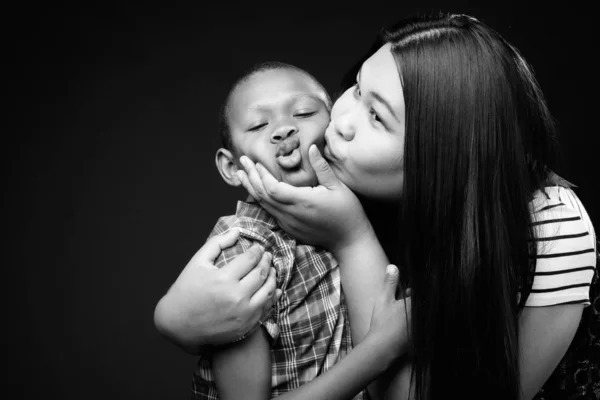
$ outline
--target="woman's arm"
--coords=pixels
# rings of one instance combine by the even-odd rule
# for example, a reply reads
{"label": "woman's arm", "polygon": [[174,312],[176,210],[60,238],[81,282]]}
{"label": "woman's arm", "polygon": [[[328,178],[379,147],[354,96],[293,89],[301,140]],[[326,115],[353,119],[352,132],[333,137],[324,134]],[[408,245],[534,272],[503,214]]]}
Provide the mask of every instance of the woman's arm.
{"label": "woman's arm", "polygon": [[211,237],[189,262],[175,282],[157,304],[154,315],[155,326],[162,335],[190,354],[199,354],[204,344],[221,344],[233,341],[246,333],[255,326],[261,316],[269,313],[280,292],[275,290],[275,273],[270,267],[270,262],[258,246],[238,257],[224,268],[216,269],[213,262],[223,249],[231,246],[236,242],[239,233],[235,230],[224,234]]}
{"label": "woman's arm", "polygon": [[[279,400],[336,400],[351,399],[380,374],[384,372],[404,350],[398,333],[404,329],[402,319],[396,317],[404,313],[404,301],[394,299],[399,276],[396,268],[390,266],[373,310],[373,315],[369,331],[363,341],[329,370],[291,392],[278,396]],[[260,400],[269,398],[271,373],[267,338],[263,330],[259,329],[242,341],[228,346],[213,357],[213,370],[221,399],[255,399]]]}
{"label": "woman's arm", "polygon": [[323,246],[332,252],[340,265],[342,283],[348,305],[353,341],[356,344],[360,342],[369,328],[374,301],[381,289],[386,266],[389,262],[357,197],[334,174],[327,162],[313,144],[309,150],[310,162],[318,178],[319,186],[313,187],[295,187],[278,181],[260,164],[255,164],[246,157],[241,157],[240,161],[246,170],[238,172],[241,181],[251,196],[273,215],[284,230],[304,243]]}
{"label": "woman's arm", "polygon": [[[321,245],[332,252],[340,264],[342,284],[348,306],[353,342],[356,346],[362,341],[369,328],[374,302],[381,290],[388,260],[358,199],[343,183],[338,180],[326,161],[314,146],[309,151],[310,160],[319,182],[319,186],[312,188],[299,188],[277,181],[266,169],[244,157],[240,160],[246,171],[239,171],[240,180],[250,194],[254,198],[275,217],[286,232],[306,243]],[[368,389],[375,399],[387,383],[384,379]],[[407,329],[405,325],[399,334],[405,345],[407,341]]]}
{"label": "woman's arm", "polygon": [[348,308],[353,343],[357,344],[361,342],[368,331],[375,300],[382,289],[385,273],[385,267],[389,262],[374,232],[370,230],[360,237],[353,243],[338,250],[333,253],[339,263],[341,279]]}
{"label": "woman's arm", "polygon": [[578,328],[584,306],[580,304],[563,304],[554,306],[540,307],[525,307],[521,313],[519,324],[520,360],[522,396],[521,400],[529,400],[533,398],[549,377],[565,354]]}

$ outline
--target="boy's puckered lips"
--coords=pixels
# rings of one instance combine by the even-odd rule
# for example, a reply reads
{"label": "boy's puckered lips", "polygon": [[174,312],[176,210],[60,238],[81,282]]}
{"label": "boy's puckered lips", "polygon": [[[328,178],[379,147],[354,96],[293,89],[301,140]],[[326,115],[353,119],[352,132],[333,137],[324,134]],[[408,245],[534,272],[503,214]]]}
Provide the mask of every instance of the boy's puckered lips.
{"label": "boy's puckered lips", "polygon": [[301,164],[302,160],[302,155],[300,149],[300,140],[298,136],[293,135],[278,143],[276,153],[277,161],[280,167],[286,169],[290,169],[297,168]]}

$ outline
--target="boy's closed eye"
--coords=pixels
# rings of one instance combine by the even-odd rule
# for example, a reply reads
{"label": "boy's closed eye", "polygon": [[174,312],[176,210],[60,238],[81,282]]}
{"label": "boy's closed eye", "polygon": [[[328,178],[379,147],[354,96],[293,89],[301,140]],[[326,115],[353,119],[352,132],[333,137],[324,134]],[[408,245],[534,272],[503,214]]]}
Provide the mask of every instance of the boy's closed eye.
{"label": "boy's closed eye", "polygon": [[260,123],[253,125],[249,126],[251,127],[246,130],[249,132],[254,132],[258,131],[267,125],[266,121],[265,123]]}

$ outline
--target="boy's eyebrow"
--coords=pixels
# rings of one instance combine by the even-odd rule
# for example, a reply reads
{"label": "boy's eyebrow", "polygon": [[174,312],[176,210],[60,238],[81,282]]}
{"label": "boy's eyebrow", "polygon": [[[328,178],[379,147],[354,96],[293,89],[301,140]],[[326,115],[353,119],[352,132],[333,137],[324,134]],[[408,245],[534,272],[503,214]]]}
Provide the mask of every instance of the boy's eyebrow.
{"label": "boy's eyebrow", "polygon": [[307,97],[317,101],[322,102],[323,100],[319,94],[317,93],[302,93],[295,95],[291,98],[294,100]]}
{"label": "boy's eyebrow", "polygon": [[[400,122],[400,120],[393,109],[388,101],[377,92],[373,91],[369,91],[366,93],[370,95],[386,108],[387,110],[397,122]],[[357,82],[360,82],[360,78],[362,69],[362,65],[358,72],[357,77]]]}
{"label": "boy's eyebrow", "polygon": [[[288,102],[293,102],[303,98],[309,98],[316,101],[320,103],[324,103],[326,106],[326,100],[317,93],[299,93],[291,96],[288,100]],[[249,107],[250,110],[263,111],[268,111],[269,107],[259,104]]]}

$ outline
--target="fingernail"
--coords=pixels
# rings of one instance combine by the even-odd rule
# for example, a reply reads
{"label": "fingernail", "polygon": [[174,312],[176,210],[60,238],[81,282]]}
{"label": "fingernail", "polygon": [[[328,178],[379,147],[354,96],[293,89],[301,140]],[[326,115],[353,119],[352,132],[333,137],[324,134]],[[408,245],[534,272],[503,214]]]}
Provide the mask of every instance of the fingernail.
{"label": "fingernail", "polygon": [[266,269],[261,269],[260,274],[260,278],[264,280],[265,279],[268,277],[268,273]]}
{"label": "fingernail", "polygon": [[256,255],[259,257],[262,257],[263,249],[261,246],[257,245],[253,245],[250,250]]}
{"label": "fingernail", "polygon": [[242,181],[243,179],[243,175],[242,171],[238,170],[237,172],[236,170],[236,174],[239,180]]}
{"label": "fingernail", "polygon": [[398,271],[396,267],[393,265],[388,265],[386,269],[386,272],[391,275],[395,275]]}
{"label": "fingernail", "polygon": [[245,167],[246,167],[247,161],[247,157],[245,156],[241,156],[240,159],[240,163]]}

